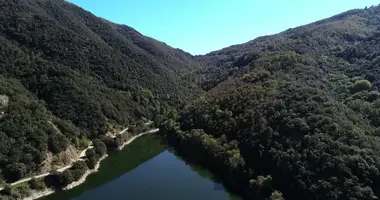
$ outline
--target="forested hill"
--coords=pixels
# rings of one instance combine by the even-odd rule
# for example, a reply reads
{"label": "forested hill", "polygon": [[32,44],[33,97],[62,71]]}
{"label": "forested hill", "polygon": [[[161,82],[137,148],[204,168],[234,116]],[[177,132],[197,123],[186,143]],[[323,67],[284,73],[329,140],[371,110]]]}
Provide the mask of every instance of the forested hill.
{"label": "forested hill", "polygon": [[[244,44],[236,45],[212,52],[203,56],[196,56],[197,60],[209,66],[208,70],[204,70],[199,74],[207,76],[207,80],[214,81],[222,80],[234,73],[242,70],[261,55],[265,53],[290,51],[302,55],[308,54],[331,57],[332,56],[341,58],[345,52],[349,56],[351,50],[353,54],[357,54],[361,57],[366,56],[377,56],[367,54],[376,53],[373,46],[368,45],[364,48],[363,46],[357,47],[357,43],[366,41],[368,42],[377,35],[379,29],[379,22],[378,7],[363,9],[359,9],[351,10],[323,20],[310,24],[287,30],[278,34],[260,37]],[[218,82],[214,82],[213,84],[208,86],[204,85],[206,89],[212,87]],[[354,55],[351,59],[355,59]]]}
{"label": "forested hill", "polygon": [[110,131],[115,131],[135,123],[143,117],[147,119],[162,118],[198,90],[196,85],[191,81],[189,74],[195,69],[199,67],[191,55],[178,49],[174,49],[161,42],[144,36],[128,26],[115,24],[97,17],[81,8],[62,0],[1,0],[0,5],[0,152],[0,167],[1,177],[8,181],[16,180],[29,175],[38,169],[49,152],[56,154],[65,150],[70,144],[79,147],[79,142],[100,137]]}
{"label": "forested hill", "polygon": [[[197,73],[204,78],[202,86],[207,92],[187,105],[181,113],[180,126],[173,129],[169,135],[172,142],[184,152],[220,171],[227,182],[253,199],[335,199],[347,200],[380,199],[380,193],[380,31],[380,7],[373,7],[365,9],[354,10],[314,23],[285,31],[275,35],[262,37],[241,45],[234,46],[196,58],[209,66]],[[169,129],[173,127],[173,123],[167,123],[165,127]]]}
{"label": "forested hill", "polygon": [[[161,42],[144,36],[128,26],[111,23],[63,0],[1,0],[0,9],[0,180],[11,182],[41,171],[49,171],[60,159],[62,153],[87,147],[89,140],[100,138],[93,144],[104,147],[103,142],[111,141],[106,132],[113,132],[134,124],[143,124],[140,118],[153,119],[167,133],[170,140],[179,149],[220,172],[227,183],[253,199],[302,199],[371,200],[380,198],[380,79],[380,7],[352,10],[330,18],[274,35],[261,37],[244,44],[233,46],[201,56],[195,57],[181,50],[172,48]],[[173,122],[178,118],[174,107],[186,103],[185,108],[181,110],[179,124]],[[197,83],[200,79],[203,91],[199,97],[192,100],[200,92]],[[120,137],[113,140],[120,142]]]}

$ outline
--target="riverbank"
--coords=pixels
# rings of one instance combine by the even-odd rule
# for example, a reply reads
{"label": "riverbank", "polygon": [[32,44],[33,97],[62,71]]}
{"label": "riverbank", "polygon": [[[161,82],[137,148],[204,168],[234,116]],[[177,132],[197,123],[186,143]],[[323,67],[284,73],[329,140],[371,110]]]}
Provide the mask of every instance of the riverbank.
{"label": "riverbank", "polygon": [[100,159],[97,164],[96,164],[94,169],[90,169],[86,171],[84,175],[77,181],[74,182],[70,184],[64,188],[62,189],[65,190],[69,190],[80,185],[80,184],[84,183],[86,179],[89,175],[97,172],[100,166],[101,161],[108,157],[108,154],[106,154],[101,158]]}
{"label": "riverbank", "polygon": [[[50,175],[50,171],[49,173],[46,173],[38,175],[32,177],[26,178],[20,180],[9,184],[10,186],[14,186],[23,183],[28,182],[33,179],[38,179],[43,178]],[[76,161],[77,161],[81,160],[83,156],[84,157],[87,150],[92,148],[95,146],[89,146],[89,147],[80,152],[79,155],[78,159]],[[73,162],[70,164],[61,168],[60,168],[55,171],[62,172],[72,167],[72,163],[74,163],[75,161],[71,161]],[[0,186],[0,191],[1,191],[5,188],[1,187]]]}
{"label": "riverbank", "polygon": [[244,200],[228,190],[217,180],[212,172],[207,169],[187,161],[182,158],[177,156],[174,151],[168,150],[169,147],[162,136],[157,134],[146,134],[125,147],[122,151],[114,151],[109,154],[108,158],[103,161],[97,173],[88,177],[85,183],[71,190],[58,192],[39,200],[104,200],[129,199],[134,200],[169,199],[224,200]]}
{"label": "riverbank", "polygon": [[[77,181],[73,182],[61,190],[69,190],[78,186],[85,182],[86,179],[89,175],[97,172],[100,166],[101,161],[102,161],[109,156],[106,153],[98,162],[95,166],[95,168],[93,169],[88,169],[82,177]],[[23,199],[24,200],[35,200],[52,194],[56,192],[57,191],[50,188],[47,189],[42,191],[32,191],[30,196]]]}
{"label": "riverbank", "polygon": [[146,132],[141,133],[135,136],[134,136],[128,140],[120,146],[119,145],[118,150],[122,150],[124,147],[132,142],[136,139],[142,136],[147,134],[154,133],[158,132],[160,130],[157,128],[155,129],[153,129]]}
{"label": "riverbank", "polygon": [[[81,179],[70,184],[61,190],[69,190],[74,188],[84,183],[89,175],[97,172],[100,166],[102,160],[103,161],[108,155],[109,154],[105,154],[98,162],[95,167],[95,168],[91,170],[87,170],[85,174],[83,175]],[[25,198],[22,200],[35,200],[52,194],[56,192],[56,191],[50,188],[43,191],[36,191],[32,192],[31,196]],[[134,136],[121,145],[118,149],[119,150],[121,150],[136,139],[147,134],[154,133],[158,132],[159,131],[158,127],[157,129],[153,129],[139,134],[135,136]]]}
{"label": "riverbank", "polygon": [[55,190],[48,188],[50,189],[48,189],[41,191],[32,191],[30,196],[23,199],[24,200],[33,200],[38,199],[42,197],[47,196],[54,193],[55,191]]}

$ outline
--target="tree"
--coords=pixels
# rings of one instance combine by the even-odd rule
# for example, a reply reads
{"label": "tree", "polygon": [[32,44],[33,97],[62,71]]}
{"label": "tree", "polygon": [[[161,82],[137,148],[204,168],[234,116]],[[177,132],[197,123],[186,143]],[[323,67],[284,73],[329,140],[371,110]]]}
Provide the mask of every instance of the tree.
{"label": "tree", "polygon": [[67,149],[68,145],[69,145],[69,141],[65,136],[60,133],[54,133],[49,136],[49,149],[52,153],[56,154],[61,152]]}
{"label": "tree", "polygon": [[96,153],[101,157],[107,152],[107,148],[105,144],[100,140],[98,139],[97,139],[93,140],[93,142],[94,148]]}
{"label": "tree", "polygon": [[86,152],[86,162],[89,169],[94,169],[100,158],[99,157],[96,153],[94,149],[88,149]]}
{"label": "tree", "polygon": [[97,165],[100,158],[99,159],[98,155],[95,154],[94,156],[90,157],[87,158],[86,162],[89,169],[94,169],[96,165]]}
{"label": "tree", "polygon": [[45,183],[43,179],[36,179],[34,178],[32,179],[28,182],[30,186],[30,188],[38,191],[44,190],[46,187]]}
{"label": "tree", "polygon": [[76,161],[70,169],[69,169],[71,172],[74,180],[77,181],[83,176],[88,169],[88,168],[85,162],[81,161],[77,161],[77,163]]}
{"label": "tree", "polygon": [[74,178],[70,170],[65,170],[65,171],[61,173],[58,177],[58,183],[60,187],[65,187],[74,181]]}
{"label": "tree", "polygon": [[354,93],[366,90],[370,90],[372,86],[372,84],[367,80],[359,80],[355,82],[352,86],[352,90]]}
{"label": "tree", "polygon": [[178,117],[178,114],[175,108],[171,108],[167,115],[168,118],[173,120],[176,121]]}
{"label": "tree", "polygon": [[4,173],[6,177],[9,181],[16,181],[26,176],[27,174],[27,167],[22,163],[15,163],[7,165],[5,169],[5,173]]}
{"label": "tree", "polygon": [[281,192],[277,191],[276,189],[272,194],[270,198],[270,200],[284,200],[284,199]]}

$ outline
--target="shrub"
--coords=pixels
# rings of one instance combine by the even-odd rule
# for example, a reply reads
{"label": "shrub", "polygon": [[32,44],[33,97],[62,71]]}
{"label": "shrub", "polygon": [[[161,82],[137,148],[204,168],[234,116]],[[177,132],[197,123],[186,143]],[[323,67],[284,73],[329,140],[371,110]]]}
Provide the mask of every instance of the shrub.
{"label": "shrub", "polygon": [[99,139],[95,139],[93,142],[95,151],[100,157],[104,155],[106,153],[107,149],[106,145],[100,140]]}
{"label": "shrub", "polygon": [[372,88],[372,84],[367,80],[359,80],[355,82],[352,86],[352,90],[354,93],[366,90],[370,90]]}
{"label": "shrub", "polygon": [[30,182],[29,180],[29,185],[31,189],[40,191],[45,189],[46,187],[46,185],[43,179],[37,179],[33,178],[33,180],[32,178]]}
{"label": "shrub", "polygon": [[89,169],[94,169],[96,165],[100,158],[99,157],[96,153],[94,149],[89,149],[86,151],[86,155],[87,159],[86,162]]}
{"label": "shrub", "polygon": [[67,148],[69,144],[69,140],[63,135],[60,133],[54,133],[50,135],[49,138],[48,144],[49,150],[55,154],[59,153],[63,151]]}
{"label": "shrub", "polygon": [[88,169],[88,168],[85,162],[81,161],[78,161],[74,163],[72,168],[68,170],[72,171],[71,172],[74,180],[77,181],[83,176]]}
{"label": "shrub", "polygon": [[67,170],[63,172],[58,176],[58,182],[60,187],[65,187],[74,181],[74,178],[71,172],[71,170]]}
{"label": "shrub", "polygon": [[1,177],[0,179],[0,187],[4,185],[5,183],[3,179]]}
{"label": "shrub", "polygon": [[17,197],[25,197],[29,196],[31,192],[29,186],[29,184],[27,183],[22,183],[17,185],[14,188],[14,190],[17,192],[12,195],[12,196]]}
{"label": "shrub", "polygon": [[270,198],[270,200],[284,200],[284,199],[281,192],[275,190],[272,194]]}
{"label": "shrub", "polygon": [[94,169],[100,158],[99,159],[98,155],[93,155],[95,156],[89,157],[87,158],[86,162],[89,169]]}
{"label": "shrub", "polygon": [[11,185],[7,184],[4,186],[3,193],[7,195],[12,195],[14,191],[14,189]]}
{"label": "shrub", "polygon": [[16,181],[26,176],[27,172],[27,168],[26,168],[25,164],[21,163],[14,163],[6,166],[5,170],[6,178],[11,181]]}

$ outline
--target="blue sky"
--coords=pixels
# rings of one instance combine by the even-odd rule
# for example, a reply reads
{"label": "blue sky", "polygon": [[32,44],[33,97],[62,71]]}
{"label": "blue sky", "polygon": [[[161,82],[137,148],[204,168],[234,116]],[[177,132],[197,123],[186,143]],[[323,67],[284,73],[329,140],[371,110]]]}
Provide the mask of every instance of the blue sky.
{"label": "blue sky", "polygon": [[107,19],[113,22],[130,26],[145,35],[164,42],[173,47],[182,49],[195,55],[199,54],[203,54],[232,45],[246,42],[260,36],[277,33],[287,29],[310,23],[355,8],[364,8],[365,6],[378,5],[380,0],[68,0],[76,4],[100,17]]}

